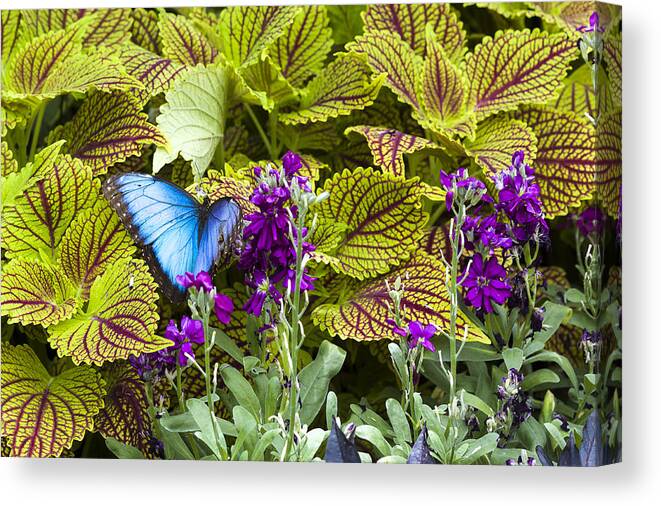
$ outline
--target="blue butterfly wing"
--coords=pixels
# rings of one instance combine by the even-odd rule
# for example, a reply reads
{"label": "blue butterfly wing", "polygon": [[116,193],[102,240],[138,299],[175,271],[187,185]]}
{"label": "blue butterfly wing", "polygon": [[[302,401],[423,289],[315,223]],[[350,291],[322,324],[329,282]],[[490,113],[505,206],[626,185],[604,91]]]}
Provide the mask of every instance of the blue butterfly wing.
{"label": "blue butterfly wing", "polygon": [[176,276],[188,272],[194,272],[197,257],[202,206],[184,190],[165,180],[147,174],[127,173],[109,178],[104,186],[104,194],[136,242],[140,246],[156,280],[172,300],[180,300],[185,292],[176,282]]}
{"label": "blue butterfly wing", "polygon": [[231,250],[240,229],[239,225],[241,221],[241,211],[238,205],[230,198],[221,198],[205,209],[203,221],[198,244],[198,253],[195,266],[195,272],[202,270],[210,271],[211,267],[217,262],[225,260],[231,254]]}

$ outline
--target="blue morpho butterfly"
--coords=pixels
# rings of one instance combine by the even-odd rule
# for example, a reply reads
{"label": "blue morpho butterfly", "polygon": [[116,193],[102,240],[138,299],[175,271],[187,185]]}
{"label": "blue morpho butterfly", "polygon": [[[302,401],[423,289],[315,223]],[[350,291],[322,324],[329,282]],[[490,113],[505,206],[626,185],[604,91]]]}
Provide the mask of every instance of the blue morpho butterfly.
{"label": "blue morpho butterfly", "polygon": [[241,209],[231,198],[225,197],[210,203],[207,197],[201,204],[186,191],[173,183],[152,175],[137,173],[124,173],[108,177],[103,187],[103,193],[124,224],[140,247],[154,277],[171,301],[176,302],[183,300],[186,291],[176,282],[176,276],[189,272],[196,273],[202,270],[211,272],[216,264],[227,262],[240,232],[242,221]]}

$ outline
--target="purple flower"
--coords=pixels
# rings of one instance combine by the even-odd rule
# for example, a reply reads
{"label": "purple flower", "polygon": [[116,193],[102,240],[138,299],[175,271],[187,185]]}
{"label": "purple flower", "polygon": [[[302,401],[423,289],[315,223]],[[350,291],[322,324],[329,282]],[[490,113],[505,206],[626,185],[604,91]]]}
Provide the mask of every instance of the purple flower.
{"label": "purple flower", "polygon": [[155,383],[168,371],[173,370],[175,365],[175,359],[168,348],[156,352],[143,354],[136,356],[129,356],[129,364],[135,369],[140,378],[144,381]]}
{"label": "purple flower", "polygon": [[218,320],[225,325],[229,324],[231,318],[231,314],[234,309],[234,305],[232,299],[228,296],[224,294],[216,294],[214,300],[214,312]]}
{"label": "purple flower", "polygon": [[181,331],[174,320],[170,320],[165,332],[165,337],[171,340],[174,344],[170,347],[166,349],[174,354],[179,351],[179,365],[184,366],[189,362],[186,354],[194,356],[192,344],[204,344],[204,331],[202,322],[191,318],[187,316],[183,316],[181,320]]}
{"label": "purple flower", "polygon": [[440,173],[440,184],[446,188],[446,207],[449,212],[453,205],[456,191],[459,196],[467,200],[469,205],[476,205],[480,202],[493,202],[491,198],[486,192],[486,187],[482,181],[470,176],[465,168],[460,168],[454,173],[449,174],[441,170]]}
{"label": "purple flower", "polygon": [[395,320],[391,318],[387,318],[385,321],[387,325],[388,325],[393,328],[392,329],[395,334],[400,336],[403,337],[407,337],[408,333],[406,329],[398,326],[395,321]]}
{"label": "purple flower", "polygon": [[594,11],[591,15],[589,19],[589,26],[582,25],[577,28],[578,31],[582,33],[597,32],[604,32],[604,27],[599,26],[600,20],[598,12]]}
{"label": "purple flower", "polygon": [[412,349],[420,345],[432,352],[436,351],[435,347],[431,340],[431,339],[438,329],[433,324],[429,324],[423,327],[421,323],[417,321],[413,321],[408,324],[408,329],[410,334],[409,347]]}
{"label": "purple flower", "polygon": [[492,256],[485,262],[481,255],[474,255],[471,262],[467,276],[463,283],[465,300],[472,306],[488,313],[493,312],[493,308],[492,303],[503,304],[511,294],[511,289],[506,280],[506,270],[499,264],[497,259]]}
{"label": "purple flower", "polygon": [[282,162],[283,166],[286,176],[290,177],[295,175],[301,169],[302,165],[302,161],[299,155],[295,153],[290,150],[285,153],[282,158]]}
{"label": "purple flower", "polygon": [[468,216],[466,217],[462,228],[469,242],[468,249],[473,249],[477,246],[483,246],[488,254],[493,254],[496,248],[508,249],[512,247],[513,243],[511,238],[508,234],[507,228],[504,224],[499,222],[496,215],[491,215],[484,217],[478,217]]}
{"label": "purple flower", "polygon": [[501,410],[495,416],[501,420],[511,419],[512,427],[516,428],[531,415],[532,412],[527,394],[521,388],[524,377],[518,370],[512,368],[508,371],[508,375],[501,379],[501,383],[497,389],[497,395],[500,400],[503,401]]}
{"label": "purple flower", "polygon": [[587,207],[576,219],[576,224],[578,229],[583,236],[588,236],[592,234],[598,235],[604,232],[606,217],[602,210],[597,207]]}
{"label": "purple flower", "polygon": [[545,313],[545,307],[535,308],[531,316],[531,321],[530,325],[533,332],[538,332],[542,330]]}
{"label": "purple flower", "polygon": [[187,272],[183,275],[177,275],[176,280],[180,285],[186,289],[193,287],[206,292],[211,292],[214,288],[214,287],[210,274],[204,271],[200,271],[195,276],[192,272]]}

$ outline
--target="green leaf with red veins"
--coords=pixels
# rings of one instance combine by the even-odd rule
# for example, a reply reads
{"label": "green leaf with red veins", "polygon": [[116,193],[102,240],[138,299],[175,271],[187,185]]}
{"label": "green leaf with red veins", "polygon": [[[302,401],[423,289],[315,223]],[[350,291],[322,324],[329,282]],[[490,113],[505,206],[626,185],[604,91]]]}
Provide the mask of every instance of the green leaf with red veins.
{"label": "green leaf with red veins", "polygon": [[18,10],[2,10],[1,15],[1,49],[2,63],[7,66],[14,52],[25,39],[25,31],[22,23],[23,19],[23,12]]}
{"label": "green leaf with red veins", "polygon": [[159,28],[158,24],[159,20],[158,14],[155,10],[139,8],[135,8],[130,10],[132,21],[130,30],[131,34],[131,41],[142,48],[153,53],[160,54],[162,50],[159,38]]}
{"label": "green leaf with red veins", "polygon": [[613,219],[617,219],[620,203],[622,179],[622,114],[620,109],[602,115],[598,121],[596,133],[596,183],[597,187],[596,196],[601,205]]}
{"label": "green leaf with red veins", "polygon": [[3,237],[5,253],[9,258],[39,258],[43,255],[52,259],[56,259],[56,251],[63,236],[79,212],[91,206],[98,194],[99,181],[92,179],[91,169],[68,155],[60,155],[50,159],[49,165],[41,167],[37,176],[41,178],[32,183],[20,196],[16,197],[14,205],[4,211]]}
{"label": "green leaf with red veins", "polygon": [[420,108],[416,90],[416,82],[422,61],[404,41],[396,34],[389,31],[373,31],[358,37],[347,45],[347,49],[367,56],[367,63],[375,74],[385,74],[384,85],[391,89],[401,102],[411,105],[415,110]]}
{"label": "green leaf with red veins", "polygon": [[146,456],[150,456],[149,443],[149,437],[151,433],[151,423],[148,411],[148,402],[143,381],[139,377],[136,371],[126,362],[116,362],[102,367],[101,374],[105,381],[107,393],[104,398],[104,403],[103,407],[96,416],[94,421],[96,430],[105,438],[111,437],[126,444],[141,449]]}
{"label": "green leaf with red veins", "polygon": [[368,66],[360,55],[350,53],[340,55],[331,63],[315,78],[308,85],[303,91],[299,110],[283,114],[279,118],[283,123],[291,125],[305,124],[309,122],[324,122],[331,118],[348,115],[354,111],[364,109],[373,103],[381,87],[383,80],[383,76],[379,76],[373,79]]}
{"label": "green leaf with red veins", "polygon": [[573,114],[542,107],[527,107],[516,113],[511,114],[513,118],[524,122],[533,132],[537,139],[537,155],[534,165],[536,182],[540,185],[541,197],[547,219],[568,214],[574,208],[580,206],[583,201],[591,198],[597,187],[598,181],[596,165],[595,133],[593,127]]}
{"label": "green leaf with red veins", "polygon": [[132,94],[115,92],[111,94],[97,93],[89,95],[71,121],[52,131],[51,138],[66,140],[65,150],[91,167],[95,176],[105,174],[110,167],[129,158],[140,154],[145,146],[150,145],[164,146],[167,142],[156,126],[149,123],[147,114],[143,113],[141,105]]}
{"label": "green leaf with red veins", "polygon": [[191,21],[185,17],[171,13],[162,12],[159,16],[159,31],[161,44],[164,56],[177,63],[188,66],[194,66],[198,64],[206,65],[216,61],[218,52],[206,38],[196,29]]}
{"label": "green leaf with red veins", "polygon": [[1,353],[2,403],[2,436],[7,439],[11,449],[10,457],[57,457],[77,440],[82,440],[86,432],[94,428],[94,418],[103,405],[104,383],[98,372],[88,366],[69,368],[55,376],[51,376],[32,349],[28,345],[15,346],[3,345]]}
{"label": "green leaf with red veins", "polygon": [[167,58],[133,44],[126,44],[119,49],[119,59],[126,69],[127,73],[142,84],[142,88],[131,89],[142,105],[151,98],[169,90],[176,78],[186,71],[185,67]]}
{"label": "green leaf with red veins", "polygon": [[519,150],[523,150],[526,157],[526,163],[533,165],[537,152],[537,139],[533,131],[524,122],[500,117],[491,117],[479,124],[474,139],[465,141],[466,153],[471,156],[479,166],[483,168],[485,174],[489,176],[506,169],[511,165],[512,154]]}
{"label": "green leaf with red veins", "polygon": [[122,225],[117,215],[110,207],[105,199],[98,199],[93,208],[80,212],[67,231],[62,241],[60,248],[59,260],[62,270],[75,285],[82,297],[88,298],[90,288],[95,279],[113,264],[123,258],[130,258],[135,251],[132,240]]}
{"label": "green leaf with red veins", "polygon": [[423,56],[426,51],[425,29],[428,25],[432,29],[448,56],[454,61],[460,59],[464,52],[466,35],[455,11],[449,4],[437,3],[439,4],[377,4],[369,5],[363,13],[363,18],[366,32],[385,31],[396,34],[410,46],[418,55]]}
{"label": "green leaf with red veins", "polygon": [[8,315],[10,324],[19,322],[25,325],[35,324],[46,327],[72,316],[78,308],[79,302],[76,296],[76,290],[63,272],[55,266],[50,266],[38,261],[15,259],[3,266],[1,306],[2,315]]}
{"label": "green leaf with red veins", "polygon": [[422,208],[420,200],[424,192],[417,178],[409,180],[403,180],[388,173],[382,173],[370,168],[359,168],[352,171],[346,170],[325,181],[324,190],[331,195],[318,207],[319,222],[336,222],[344,225],[345,233],[335,251],[328,253],[338,258],[340,272],[359,279],[363,279],[387,272],[394,265],[399,265],[411,254],[421,234],[420,224],[426,222],[428,215]]}
{"label": "green leaf with red veins", "polygon": [[282,69],[282,73],[291,85],[298,88],[303,87],[308,78],[318,74],[321,70],[333,43],[331,37],[333,32],[329,27],[329,20],[326,6],[320,5],[303,6],[292,22],[288,25],[283,34],[277,41],[270,51],[277,65]]}
{"label": "green leaf with red veins", "polygon": [[469,102],[474,105],[479,119],[500,111],[512,110],[523,104],[545,103],[556,96],[571,63],[578,55],[577,45],[564,34],[549,34],[536,29],[531,32],[529,30],[497,32],[494,37],[485,37],[472,53],[465,57],[466,74],[469,84]]}
{"label": "green leaf with red veins", "polygon": [[409,154],[417,152],[424,149],[440,149],[435,143],[426,139],[387,128],[362,125],[350,127],[345,130],[345,135],[354,132],[364,136],[373,155],[374,159],[374,164],[377,165],[385,171],[402,178],[405,176],[404,154]]}
{"label": "green leaf with red veins", "polygon": [[83,363],[100,365],[104,362],[127,358],[132,355],[154,352],[171,345],[171,340],[155,335],[159,318],[157,302],[158,298],[157,287],[143,260],[125,259],[115,263],[92,283],[88,305],[85,311],[68,320],[63,321],[54,326],[49,327],[49,342],[57,351],[59,356],[69,356],[76,364]]}
{"label": "green leaf with red veins", "polygon": [[[416,252],[414,256],[404,265],[395,269],[386,275],[362,283],[340,304],[323,304],[314,310],[312,316],[314,323],[334,336],[361,341],[369,341],[386,339],[395,340],[400,338],[393,331],[393,327],[386,322],[390,315],[389,309],[392,305],[386,282],[392,285],[398,276],[403,280],[404,290],[401,306],[405,319],[412,321],[418,321],[424,325],[431,323],[448,332],[450,317],[450,305],[445,280],[445,269],[441,261],[423,252]],[[464,315],[459,313],[457,320],[457,332],[459,337],[463,339],[464,329],[468,329],[468,341],[489,342],[488,337],[472,325]]]}
{"label": "green leaf with red veins", "polygon": [[269,50],[291,25],[301,8],[295,6],[246,6],[244,7],[229,7],[223,10],[220,15],[220,27],[219,31],[222,39],[222,51],[227,60],[237,68],[249,65],[258,61],[265,51]]}

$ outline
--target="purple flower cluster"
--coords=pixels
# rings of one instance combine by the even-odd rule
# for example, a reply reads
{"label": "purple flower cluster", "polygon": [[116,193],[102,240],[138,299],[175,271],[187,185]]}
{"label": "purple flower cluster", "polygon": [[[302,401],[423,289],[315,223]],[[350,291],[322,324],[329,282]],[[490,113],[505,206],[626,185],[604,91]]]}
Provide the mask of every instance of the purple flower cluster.
{"label": "purple flower cluster", "polygon": [[[244,306],[245,310],[257,316],[261,315],[265,301],[270,298],[277,303],[282,299],[282,291],[288,288],[293,289],[295,283],[296,245],[291,239],[291,231],[295,228],[291,218],[297,218],[297,207],[291,203],[291,193],[292,185],[297,185],[302,191],[310,191],[308,179],[297,174],[302,166],[301,158],[290,150],[282,158],[283,170],[255,168],[255,174],[260,181],[249,199],[259,210],[244,217],[248,223],[243,232],[244,247],[239,262],[239,268],[245,272],[248,285],[255,291]],[[301,290],[305,291],[314,289],[314,279],[305,271],[301,280]],[[314,251],[314,245],[304,240],[302,246],[303,254]],[[304,239],[308,230],[303,230]]]}
{"label": "purple flower cluster", "polygon": [[456,198],[461,198],[462,201],[468,201],[467,205],[474,206],[482,202],[490,203],[494,201],[488,194],[484,183],[476,178],[468,175],[468,171],[464,168],[460,168],[454,173],[447,173],[440,170],[440,180],[441,184],[446,190],[446,207],[449,212],[452,208]]}
{"label": "purple flower cluster", "polygon": [[523,244],[531,240],[542,242],[548,237],[549,229],[545,219],[542,205],[540,199],[540,189],[538,184],[534,182],[534,170],[526,163],[523,151],[516,151],[512,158],[512,164],[508,170],[501,171],[492,178],[498,193],[498,202],[495,210],[503,212],[509,221],[510,234],[517,243]]}
{"label": "purple flower cluster", "polygon": [[502,402],[501,409],[496,413],[495,417],[503,421],[511,418],[511,428],[517,428],[530,416],[532,412],[528,396],[521,388],[520,385],[524,378],[522,373],[513,368],[508,371],[508,375],[501,379],[501,383],[497,388],[497,396]]}
{"label": "purple flower cluster", "polygon": [[493,308],[492,303],[503,304],[511,294],[511,288],[507,281],[507,273],[504,267],[498,262],[497,258],[492,256],[485,261],[481,255],[474,255],[471,262],[467,273],[462,285],[465,291],[464,295],[467,303],[488,313],[493,312]]}
{"label": "purple flower cluster", "polygon": [[577,227],[579,231],[583,236],[587,237],[591,235],[598,236],[604,232],[606,217],[602,210],[597,207],[592,206],[587,208],[579,215],[575,218]]}
{"label": "purple flower cluster", "polygon": [[179,365],[184,366],[188,363],[188,357],[185,355],[195,356],[191,344],[204,344],[204,331],[202,321],[192,319],[187,316],[183,316],[181,320],[181,331],[174,320],[170,320],[165,332],[164,336],[175,343],[167,349],[173,354],[179,353]]}

